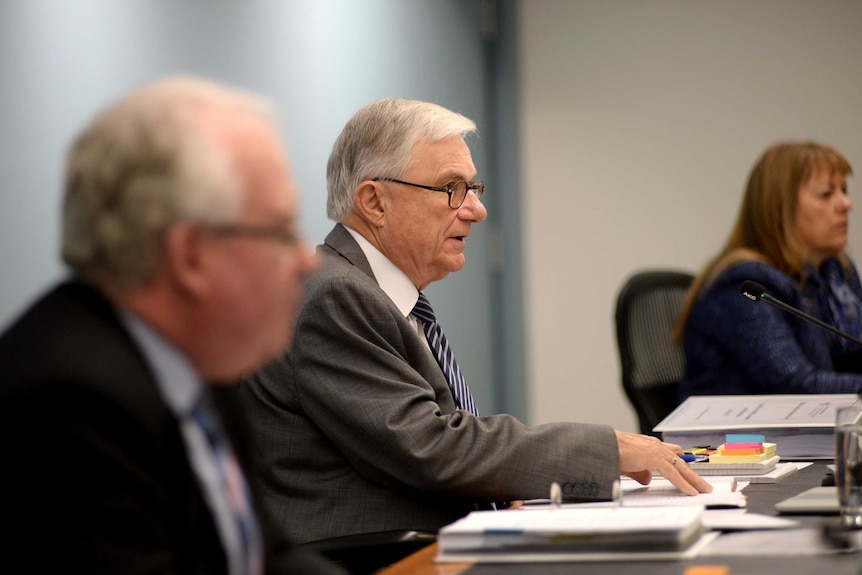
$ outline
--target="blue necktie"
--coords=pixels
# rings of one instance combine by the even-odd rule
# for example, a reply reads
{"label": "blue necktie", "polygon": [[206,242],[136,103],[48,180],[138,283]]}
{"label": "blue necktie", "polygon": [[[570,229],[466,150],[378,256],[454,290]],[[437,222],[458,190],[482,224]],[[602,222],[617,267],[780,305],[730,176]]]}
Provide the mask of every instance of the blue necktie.
{"label": "blue necktie", "polygon": [[241,539],[241,544],[243,575],[262,575],[263,568],[262,538],[255,518],[248,487],[237,459],[211,403],[210,395],[205,392],[198,404],[191,411],[192,419],[200,428],[212,449],[223,491],[226,497]]}
{"label": "blue necktie", "polygon": [[455,399],[457,405],[462,409],[469,411],[474,415],[478,415],[478,411],[464,377],[446,338],[436,319],[433,309],[425,296],[420,291],[418,301],[411,312],[421,323],[430,347],[442,370]]}

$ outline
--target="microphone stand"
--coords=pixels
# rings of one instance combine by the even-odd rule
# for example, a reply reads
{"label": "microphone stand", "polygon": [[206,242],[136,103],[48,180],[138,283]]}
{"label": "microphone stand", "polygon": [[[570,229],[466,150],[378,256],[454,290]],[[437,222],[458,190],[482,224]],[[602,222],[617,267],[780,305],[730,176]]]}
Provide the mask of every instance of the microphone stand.
{"label": "microphone stand", "polygon": [[854,337],[814,317],[804,313],[799,310],[780,301],[765,293],[761,293],[761,298],[765,301],[801,318],[811,322],[835,334],[850,340],[862,347],[862,340]]}

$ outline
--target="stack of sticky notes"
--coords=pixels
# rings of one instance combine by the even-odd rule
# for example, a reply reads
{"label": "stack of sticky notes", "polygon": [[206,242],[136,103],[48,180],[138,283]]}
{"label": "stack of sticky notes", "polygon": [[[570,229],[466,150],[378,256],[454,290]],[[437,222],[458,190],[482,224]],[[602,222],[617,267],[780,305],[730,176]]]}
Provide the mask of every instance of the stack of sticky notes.
{"label": "stack of sticky notes", "polygon": [[[689,461],[691,468],[704,475],[728,475],[752,477],[757,476],[765,476],[777,469],[779,462],[775,443],[766,443],[764,435],[754,434],[726,434],[724,443],[716,448],[697,448],[686,452],[682,457]],[[784,476],[797,469],[791,465],[784,464]]]}
{"label": "stack of sticky notes", "polygon": [[766,443],[763,435],[751,434],[727,434],[724,444],[718,446],[716,452],[709,455],[709,464],[726,464],[759,463],[777,459],[775,443]]}

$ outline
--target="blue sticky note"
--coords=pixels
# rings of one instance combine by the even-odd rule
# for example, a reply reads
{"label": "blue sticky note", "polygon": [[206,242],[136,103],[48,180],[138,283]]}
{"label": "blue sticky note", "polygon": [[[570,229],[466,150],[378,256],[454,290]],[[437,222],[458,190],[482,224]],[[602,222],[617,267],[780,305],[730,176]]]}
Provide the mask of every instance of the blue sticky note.
{"label": "blue sticky note", "polygon": [[765,442],[765,436],[761,434],[726,434],[725,442],[728,443],[746,443],[746,442],[763,443]]}

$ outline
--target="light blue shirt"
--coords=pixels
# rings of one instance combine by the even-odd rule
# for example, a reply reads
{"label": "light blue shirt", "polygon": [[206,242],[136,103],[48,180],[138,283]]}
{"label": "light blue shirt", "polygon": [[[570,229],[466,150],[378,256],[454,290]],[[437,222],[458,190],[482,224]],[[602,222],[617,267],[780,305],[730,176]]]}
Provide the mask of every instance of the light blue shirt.
{"label": "light blue shirt", "polygon": [[154,376],[159,393],[180,424],[181,433],[191,465],[203,490],[204,498],[214,517],[218,532],[223,545],[228,563],[228,574],[233,575],[244,575],[246,571],[241,535],[222,484],[217,461],[211,445],[191,416],[192,410],[208,391],[193,367],[183,353],[165,339],[148,324],[127,310],[119,308],[119,316],[139,347]]}

